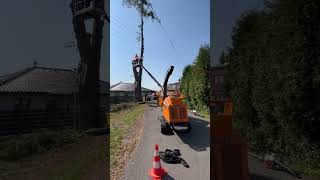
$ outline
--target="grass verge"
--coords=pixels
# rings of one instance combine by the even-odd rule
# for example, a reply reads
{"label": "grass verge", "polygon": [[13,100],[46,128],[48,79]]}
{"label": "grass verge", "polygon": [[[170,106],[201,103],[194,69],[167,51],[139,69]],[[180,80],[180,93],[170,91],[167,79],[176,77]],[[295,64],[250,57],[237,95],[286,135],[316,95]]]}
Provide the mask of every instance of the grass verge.
{"label": "grass verge", "polygon": [[128,130],[134,123],[139,117],[141,117],[144,111],[145,105],[143,104],[138,104],[134,106],[123,110],[121,110],[115,113],[111,113],[110,116],[110,157],[111,161],[110,165],[112,166],[116,164],[117,162],[118,157],[120,156],[123,149],[123,145],[122,141],[125,135]]}
{"label": "grass verge", "polygon": [[201,111],[200,110],[199,115],[205,119],[211,120],[210,119],[210,112],[208,111]]}
{"label": "grass verge", "polygon": [[11,161],[18,160],[30,156],[34,154],[45,152],[49,150],[56,149],[60,148],[67,144],[74,143],[78,140],[79,135],[80,134],[73,130],[63,130],[51,131],[43,129],[36,132],[29,134],[16,135],[7,137],[3,137],[0,141],[0,160]]}
{"label": "grass verge", "polygon": [[[320,163],[319,165],[320,154],[319,150],[315,149],[313,150],[307,148],[302,151],[298,152],[296,152],[293,154],[287,155],[290,153],[281,155],[277,154],[275,155],[276,159],[294,171],[298,174],[303,176],[311,180],[311,179],[320,180]],[[266,152],[262,152],[261,148],[257,148],[258,146],[249,142],[248,144],[249,148],[250,151],[254,153],[260,155],[262,155]]]}
{"label": "grass verge", "polygon": [[[105,136],[85,136],[87,135],[78,136],[75,141],[62,145],[60,139],[57,144],[50,141],[44,141],[45,143],[40,143],[39,138],[36,134],[31,134],[26,137],[21,137],[20,141],[27,139],[31,141],[26,141],[26,145],[18,146],[18,150],[13,157],[19,157],[18,159],[0,160],[0,179],[12,180],[16,179],[33,180],[76,180],[97,179],[102,176],[106,176],[107,173],[106,168],[106,151],[107,141]],[[24,147],[30,147],[30,144],[39,144],[33,146],[41,148],[45,144],[54,147],[40,153],[34,150],[32,154],[27,153],[29,156],[20,157],[23,153],[25,156],[27,151],[19,150]],[[68,133],[59,132],[60,137],[53,138],[51,135],[58,133],[58,132],[46,132],[50,134],[47,138],[41,137],[45,139],[59,139]],[[34,138],[30,138],[31,135]]]}
{"label": "grass verge", "polygon": [[116,112],[130,108],[131,108],[136,105],[134,104],[136,103],[128,102],[126,103],[112,104],[110,107],[110,112]]}

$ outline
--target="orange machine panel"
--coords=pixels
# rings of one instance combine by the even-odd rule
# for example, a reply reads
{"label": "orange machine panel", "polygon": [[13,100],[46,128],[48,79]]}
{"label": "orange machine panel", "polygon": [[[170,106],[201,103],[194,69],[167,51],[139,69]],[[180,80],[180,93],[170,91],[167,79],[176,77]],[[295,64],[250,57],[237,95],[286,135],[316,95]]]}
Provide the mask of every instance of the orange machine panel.
{"label": "orange machine panel", "polygon": [[170,124],[175,123],[185,123],[189,122],[187,110],[187,108],[185,104],[184,105],[181,98],[172,96],[169,96],[164,100],[162,108],[164,119]]}
{"label": "orange machine panel", "polygon": [[163,102],[163,96],[159,96],[158,98],[158,102],[159,106],[162,106]]}
{"label": "orange machine panel", "polygon": [[213,179],[220,180],[229,180],[233,179],[242,180],[250,180],[249,173],[247,155],[247,145],[245,141],[238,139],[241,137],[231,137],[231,143],[229,144],[214,144],[212,148],[210,148],[212,152],[213,156],[211,156],[213,163],[213,168],[214,170],[213,175]]}

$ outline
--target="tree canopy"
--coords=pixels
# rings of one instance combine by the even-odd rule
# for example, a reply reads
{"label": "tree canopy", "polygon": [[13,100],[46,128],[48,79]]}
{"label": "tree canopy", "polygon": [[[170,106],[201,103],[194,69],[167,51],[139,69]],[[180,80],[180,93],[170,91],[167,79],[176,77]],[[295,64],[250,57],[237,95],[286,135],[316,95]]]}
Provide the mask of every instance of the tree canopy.
{"label": "tree canopy", "polygon": [[135,7],[137,11],[138,11],[140,15],[146,18],[151,18],[152,20],[156,20],[160,21],[160,20],[156,15],[153,10],[152,5],[150,1],[151,0],[122,0],[122,4],[130,8],[133,7]]}

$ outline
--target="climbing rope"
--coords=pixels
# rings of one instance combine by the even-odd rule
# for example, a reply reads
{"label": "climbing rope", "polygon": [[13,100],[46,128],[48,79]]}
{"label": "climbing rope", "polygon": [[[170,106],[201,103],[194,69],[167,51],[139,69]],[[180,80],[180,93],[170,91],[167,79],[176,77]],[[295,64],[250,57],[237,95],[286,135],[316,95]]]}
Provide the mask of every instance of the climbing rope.
{"label": "climbing rope", "polygon": [[163,152],[164,151],[159,151],[160,157],[165,163],[176,164],[180,164],[180,163],[184,165],[187,169],[188,168],[190,167],[186,161],[182,158],[181,157],[180,158],[181,154],[179,149],[174,149],[173,151],[169,149],[167,149]]}

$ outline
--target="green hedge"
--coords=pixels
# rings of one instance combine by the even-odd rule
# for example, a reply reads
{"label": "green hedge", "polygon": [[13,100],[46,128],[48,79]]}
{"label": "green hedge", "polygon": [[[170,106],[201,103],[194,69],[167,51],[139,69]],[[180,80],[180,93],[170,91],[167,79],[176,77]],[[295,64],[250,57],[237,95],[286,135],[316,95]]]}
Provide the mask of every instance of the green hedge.
{"label": "green hedge", "polygon": [[233,99],[234,105],[235,124],[248,139],[257,151],[264,152],[272,151],[281,156],[283,161],[296,166],[305,166],[307,170],[320,168],[320,158],[319,154],[320,138],[320,38],[320,0],[275,0],[266,4],[266,9],[250,11],[243,14],[233,31],[232,40],[232,48],[228,48],[220,59],[224,62],[228,62],[226,81],[226,90]]}
{"label": "green hedge", "polygon": [[182,93],[185,97],[185,101],[189,108],[190,109],[196,109],[194,110],[209,112],[209,92],[210,88],[209,79],[209,70],[210,66],[209,45],[202,45],[199,50],[198,54],[193,63],[193,64],[189,65],[184,68],[182,76],[180,80],[181,84],[180,88]]}

